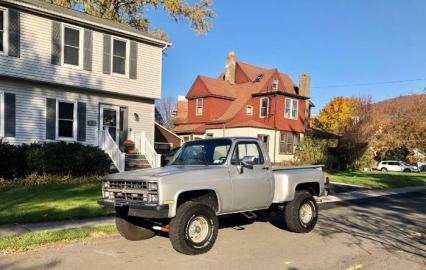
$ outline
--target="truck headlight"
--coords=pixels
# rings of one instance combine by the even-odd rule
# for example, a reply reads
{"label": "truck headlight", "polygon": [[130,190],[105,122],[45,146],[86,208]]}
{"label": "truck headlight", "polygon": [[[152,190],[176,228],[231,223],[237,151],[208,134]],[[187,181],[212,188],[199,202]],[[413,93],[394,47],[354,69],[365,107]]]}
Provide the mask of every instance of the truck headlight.
{"label": "truck headlight", "polygon": [[152,203],[157,203],[158,201],[158,195],[156,194],[149,194],[148,201]]}
{"label": "truck headlight", "polygon": [[105,188],[109,188],[109,182],[108,181],[104,181],[102,185],[104,189]]}
{"label": "truck headlight", "polygon": [[149,182],[148,185],[148,190],[151,191],[158,191],[158,183],[154,182]]}

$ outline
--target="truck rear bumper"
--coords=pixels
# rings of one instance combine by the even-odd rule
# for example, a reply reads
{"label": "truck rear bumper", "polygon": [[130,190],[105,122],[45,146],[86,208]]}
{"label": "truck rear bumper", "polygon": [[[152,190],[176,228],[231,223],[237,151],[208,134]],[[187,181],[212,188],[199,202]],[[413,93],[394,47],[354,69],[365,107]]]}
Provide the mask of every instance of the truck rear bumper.
{"label": "truck rear bumper", "polygon": [[133,216],[145,218],[159,219],[168,218],[169,212],[169,205],[147,205],[142,203],[138,203],[125,201],[118,201],[112,200],[102,199],[98,200],[98,204],[104,207],[112,208],[118,210],[122,213],[127,210],[127,216]]}

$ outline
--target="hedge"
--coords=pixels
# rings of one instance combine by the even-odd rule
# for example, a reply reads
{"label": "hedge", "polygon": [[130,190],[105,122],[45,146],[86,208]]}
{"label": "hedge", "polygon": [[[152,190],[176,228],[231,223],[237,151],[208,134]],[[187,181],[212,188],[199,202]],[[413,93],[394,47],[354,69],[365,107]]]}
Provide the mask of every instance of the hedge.
{"label": "hedge", "polygon": [[77,143],[69,143],[63,142],[39,144],[35,143],[31,144],[13,145],[0,141],[0,178],[6,179],[23,178],[31,174],[67,176],[77,177],[93,175],[103,175],[109,172],[111,163],[109,156],[97,147],[84,145]]}

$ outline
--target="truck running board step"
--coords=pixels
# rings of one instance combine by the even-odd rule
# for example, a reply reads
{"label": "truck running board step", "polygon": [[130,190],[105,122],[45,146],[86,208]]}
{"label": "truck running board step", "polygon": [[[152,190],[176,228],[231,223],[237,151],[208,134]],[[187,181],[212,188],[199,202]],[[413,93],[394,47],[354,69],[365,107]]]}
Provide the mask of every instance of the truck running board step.
{"label": "truck running board step", "polygon": [[250,211],[249,212],[245,212],[241,214],[244,215],[247,219],[251,219],[252,220],[257,219],[257,215],[254,213]]}

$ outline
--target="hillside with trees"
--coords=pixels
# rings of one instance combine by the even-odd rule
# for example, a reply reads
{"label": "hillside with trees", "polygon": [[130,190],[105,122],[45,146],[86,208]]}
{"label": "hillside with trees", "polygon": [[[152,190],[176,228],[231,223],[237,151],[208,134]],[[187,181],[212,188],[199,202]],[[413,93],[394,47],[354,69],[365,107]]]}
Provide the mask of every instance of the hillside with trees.
{"label": "hillside with trees", "polygon": [[325,151],[321,156],[326,156],[328,166],[333,169],[360,169],[368,167],[374,167],[377,161],[385,159],[405,160],[414,163],[418,161],[413,154],[413,150],[418,150],[426,153],[426,94],[418,94],[397,97],[379,102],[373,103],[370,98],[363,98],[355,97],[351,98],[335,97],[321,110],[319,115],[313,122],[313,126],[318,129],[336,134],[340,136],[337,144],[333,145],[326,141],[314,143],[310,140],[301,145],[298,158],[303,162],[304,153],[308,151]]}

